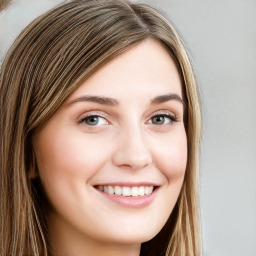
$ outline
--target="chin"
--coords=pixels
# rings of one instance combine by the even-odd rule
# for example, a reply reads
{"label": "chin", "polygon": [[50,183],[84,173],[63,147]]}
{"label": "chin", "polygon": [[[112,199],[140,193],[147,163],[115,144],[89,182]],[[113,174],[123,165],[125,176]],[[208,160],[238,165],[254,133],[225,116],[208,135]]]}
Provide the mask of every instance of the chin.
{"label": "chin", "polygon": [[141,244],[148,241],[152,239],[159,233],[162,228],[164,224],[160,226],[160,225],[149,223],[151,224],[144,225],[144,227],[136,225],[127,225],[122,228],[118,227],[120,228],[113,229],[111,233],[105,234],[106,235],[104,240],[108,242],[112,240],[113,243],[124,244]]}

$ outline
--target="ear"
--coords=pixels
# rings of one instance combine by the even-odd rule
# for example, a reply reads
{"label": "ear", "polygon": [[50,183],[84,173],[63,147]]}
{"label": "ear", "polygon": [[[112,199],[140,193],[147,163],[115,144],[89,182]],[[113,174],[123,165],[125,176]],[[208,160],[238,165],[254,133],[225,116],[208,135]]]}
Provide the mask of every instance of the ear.
{"label": "ear", "polygon": [[38,177],[38,172],[37,168],[36,159],[34,151],[33,150],[31,160],[29,168],[28,175],[29,179],[34,179]]}

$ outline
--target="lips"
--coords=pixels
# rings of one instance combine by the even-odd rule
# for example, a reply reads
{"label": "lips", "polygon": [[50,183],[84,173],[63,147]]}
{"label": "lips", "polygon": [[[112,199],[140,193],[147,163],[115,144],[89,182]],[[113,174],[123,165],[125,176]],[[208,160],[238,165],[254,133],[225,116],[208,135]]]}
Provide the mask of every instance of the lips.
{"label": "lips", "polygon": [[159,189],[159,186],[155,186],[151,184],[135,184],[137,185],[129,184],[106,184],[102,185],[97,185],[93,187],[102,195],[106,198],[116,203],[125,207],[134,208],[142,208],[147,206],[153,202]]}

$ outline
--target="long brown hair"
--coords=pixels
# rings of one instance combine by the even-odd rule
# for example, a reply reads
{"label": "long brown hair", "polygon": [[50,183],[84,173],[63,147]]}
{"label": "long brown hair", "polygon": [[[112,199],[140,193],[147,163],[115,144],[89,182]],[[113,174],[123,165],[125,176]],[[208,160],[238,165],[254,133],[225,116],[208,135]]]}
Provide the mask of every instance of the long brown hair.
{"label": "long brown hair", "polygon": [[168,51],[176,64],[183,82],[183,95],[186,105],[184,122],[187,135],[188,147],[188,157],[186,174],[179,198],[167,223],[156,237],[141,246],[141,255],[196,256],[201,256],[198,185],[198,155],[201,132],[201,115],[197,89],[194,76],[188,56],[181,40],[173,26],[156,10],[146,5],[134,4],[120,0],[75,0],[53,9],[33,21],[19,36],[9,51],[1,67],[0,80],[0,121],[1,140],[0,163],[1,167],[0,178],[0,210],[1,214],[0,223],[0,255],[49,255],[47,236],[47,225],[44,212],[45,208],[40,195],[40,182],[31,181],[28,174],[30,169],[36,167],[31,140],[32,135],[45,124],[76,89],[89,77],[112,59],[135,45],[148,38],[153,38],[162,44]]}

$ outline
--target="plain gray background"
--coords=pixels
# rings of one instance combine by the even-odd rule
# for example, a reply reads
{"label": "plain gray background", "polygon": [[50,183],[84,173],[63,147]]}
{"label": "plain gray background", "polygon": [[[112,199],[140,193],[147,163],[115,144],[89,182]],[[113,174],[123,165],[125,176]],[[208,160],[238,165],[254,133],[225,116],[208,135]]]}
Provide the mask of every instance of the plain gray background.
{"label": "plain gray background", "polygon": [[[256,256],[256,118],[256,0],[159,0],[137,1],[133,1],[147,3],[161,10],[173,23],[181,35],[190,54],[197,78],[201,96],[203,112],[203,134],[201,160],[201,203],[203,238],[203,246],[204,256]],[[62,0],[16,0],[17,7],[0,13],[0,59],[1,59],[18,32],[30,21],[48,8]]]}

